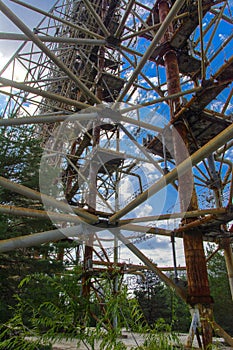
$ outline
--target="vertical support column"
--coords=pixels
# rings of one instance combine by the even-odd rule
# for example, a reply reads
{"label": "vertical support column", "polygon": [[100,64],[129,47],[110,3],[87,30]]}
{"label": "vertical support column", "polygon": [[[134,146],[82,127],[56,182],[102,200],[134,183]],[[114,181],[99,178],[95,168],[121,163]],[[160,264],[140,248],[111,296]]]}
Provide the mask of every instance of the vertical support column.
{"label": "vertical support column", "polygon": [[[94,236],[91,232],[90,235],[85,245],[84,256],[84,271],[87,271],[83,278],[82,283],[82,289],[84,297],[89,298],[90,294],[91,284],[90,276],[87,275],[88,270],[92,269],[93,251]],[[88,199],[89,201],[88,206],[89,212],[95,212],[96,208],[96,195],[97,195],[96,191],[97,187],[97,174],[98,170],[93,162],[91,161],[89,171],[89,180],[91,185],[96,184],[95,189],[89,188],[89,194]],[[93,121],[92,132],[92,151],[99,144],[100,136],[100,126],[98,121]],[[98,56],[97,65],[99,69],[98,76],[100,77],[102,73],[104,66],[104,48],[99,48],[98,52]],[[96,96],[101,102],[103,98],[103,90],[101,86],[97,84],[96,91]],[[104,19],[104,8],[100,8],[100,17]]]}
{"label": "vertical support column", "polygon": [[[212,300],[210,292],[205,255],[204,251],[202,233],[198,230],[184,233],[183,238],[184,247],[187,271],[188,287],[188,303],[199,309],[202,328],[203,344],[205,350],[212,342],[212,329],[211,325],[212,315]],[[198,204],[196,195],[192,180],[192,172],[191,170],[179,178],[179,185],[178,189],[179,193],[181,211],[198,210]],[[176,52],[168,46],[168,48],[164,55],[164,64],[166,72],[168,95],[172,95],[181,91],[179,75],[179,67]],[[173,124],[173,141],[176,166],[186,159],[189,155],[188,148],[189,150],[188,132],[186,127],[182,120]],[[170,10],[170,5],[168,0],[161,0],[158,4],[160,22],[163,22]],[[170,101],[170,112],[171,120],[173,120],[174,116],[180,105],[179,99]],[[173,27],[171,24],[160,42],[164,43],[169,41],[173,32]],[[181,137],[187,148],[181,146],[180,139]],[[191,202],[188,194],[191,189],[192,193]],[[193,219],[186,219],[186,223],[189,221]]]}
{"label": "vertical support column", "polygon": [[84,298],[89,298],[90,293],[90,289],[91,285],[90,280],[87,273],[92,267],[93,249],[93,236],[91,233],[89,239],[85,242],[84,257],[84,263],[83,261],[84,267],[84,275],[82,279],[82,294]]}
{"label": "vertical support column", "polygon": [[173,234],[171,237],[172,248],[173,256],[174,272],[174,280],[176,284],[178,281],[178,277],[177,264],[176,257],[175,242],[175,238]]}
{"label": "vertical support column", "polygon": [[[82,292],[84,297],[88,298],[90,294],[91,283],[90,276],[88,278],[88,270],[90,271],[92,269],[93,251],[94,235],[90,232],[87,240],[85,244],[84,255],[84,269],[85,273],[82,281]],[[96,208],[96,190],[91,187],[90,186],[89,192],[89,196],[88,200],[89,200],[88,206],[89,212],[95,212]],[[100,132],[100,126],[95,124],[97,123],[94,120],[93,125],[92,134],[92,138],[93,150],[99,142]],[[89,175],[89,180],[91,185],[96,184],[96,178],[97,172],[96,165],[92,162],[90,162]]]}
{"label": "vertical support column", "polygon": [[229,282],[232,298],[233,301],[233,255],[232,248],[230,243],[228,243],[224,250],[224,253],[226,264],[228,275]]}
{"label": "vertical support column", "polygon": [[[118,260],[118,239],[115,235],[114,238],[114,262],[115,266],[117,266]],[[119,278],[118,274],[116,274],[113,279],[113,295],[117,295],[117,294],[119,291]],[[114,329],[116,330],[118,326],[118,319],[117,312],[114,312],[112,316],[112,324]]]}
{"label": "vertical support column", "polygon": [[[221,248],[225,249],[224,250],[224,254],[225,260],[228,276],[229,284],[232,297],[233,300],[233,253],[231,243],[229,238],[224,238],[226,239],[222,239],[221,244]],[[231,233],[233,231],[233,227],[231,227],[230,230]]]}
{"label": "vertical support column", "polygon": [[[174,50],[170,50],[165,53],[164,58],[164,63],[166,70],[167,85],[168,89],[168,94],[171,95],[181,91],[180,84],[179,73],[179,69],[176,52]],[[179,98],[169,101],[171,118],[173,118],[175,111],[179,108],[180,104],[180,98]]]}
{"label": "vertical support column", "polygon": [[[116,172],[115,191],[115,207],[116,213],[119,209],[119,172],[117,168]],[[115,266],[117,266],[119,259],[119,246],[118,248],[119,241],[116,235],[114,237],[114,262]],[[119,291],[119,276],[117,273],[113,280],[113,293],[116,295]],[[116,131],[116,151],[120,152],[120,144],[119,139],[120,141],[120,136],[119,125]],[[116,313],[113,316],[113,328],[117,330],[118,324],[118,317]]]}
{"label": "vertical support column", "polygon": [[[84,297],[88,298],[90,294],[91,284],[90,276],[87,274],[88,270],[92,269],[93,251],[94,235],[90,232],[89,236],[85,244],[84,255],[84,271],[86,272],[82,280],[82,292]],[[98,169],[96,169],[96,164],[90,161],[89,174],[89,180],[91,185],[96,184],[95,188],[91,187],[89,188],[88,205],[88,211],[94,213],[96,209],[96,196],[97,180],[96,178]],[[99,144],[100,134],[100,127],[96,121],[93,121],[92,130],[92,147],[93,145],[92,151]],[[98,98],[102,98],[102,90],[98,88],[96,94]]]}
{"label": "vertical support column", "polygon": [[[176,52],[169,47],[163,57],[166,70],[167,83],[168,91],[168,96],[181,91],[180,85],[179,72],[179,68],[177,59]],[[159,13],[159,18],[161,23],[164,21],[170,10],[169,0],[161,0],[158,5]],[[172,38],[173,32],[173,27],[172,22],[168,28],[161,40],[161,44],[167,42]],[[177,99],[170,101],[170,105],[171,117],[173,117],[175,111],[179,106],[179,97]]]}

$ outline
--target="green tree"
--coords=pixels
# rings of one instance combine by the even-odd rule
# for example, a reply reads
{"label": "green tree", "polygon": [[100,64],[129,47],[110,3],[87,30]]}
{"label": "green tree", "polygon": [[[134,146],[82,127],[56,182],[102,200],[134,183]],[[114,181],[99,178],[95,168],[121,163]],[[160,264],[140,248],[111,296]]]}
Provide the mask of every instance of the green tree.
{"label": "green tree", "polygon": [[[39,168],[41,153],[40,140],[34,136],[35,127],[15,127],[0,128],[0,135],[1,149],[0,158],[0,175],[20,184],[22,184],[34,189],[39,189]],[[18,293],[18,283],[28,274],[37,272],[52,273],[62,268],[62,264],[54,259],[49,259],[50,252],[55,249],[53,245],[48,244],[43,246],[20,249],[8,253],[0,254],[0,264],[1,268],[0,277],[0,321],[5,322],[12,316],[12,312],[15,302],[14,295]],[[6,215],[0,214],[0,231],[1,239],[6,239],[18,236],[40,232],[53,228],[49,220],[40,220],[33,218]],[[9,205],[40,209],[43,206],[37,201],[28,199],[17,193],[11,192],[0,186],[0,205]]]}
{"label": "green tree", "polygon": [[[24,340],[26,349],[28,345],[25,337],[32,336],[40,343],[48,344],[56,341],[60,339],[67,339],[71,338],[89,345],[91,349],[95,349],[96,341],[99,341],[101,349],[110,350],[122,350],[126,348],[119,338],[122,327],[132,328],[135,324],[139,324],[142,316],[137,304],[134,299],[128,297],[127,287],[125,286],[117,293],[113,293],[111,288],[112,280],[107,278],[105,272],[102,277],[106,281],[101,286],[101,291],[90,295],[90,299],[84,298],[81,292],[81,285],[82,270],[81,266],[77,266],[76,268],[60,275],[49,276],[42,273],[28,276],[22,280],[19,286],[19,291],[13,317],[5,323],[0,332],[0,349],[9,350],[24,348]],[[105,297],[104,304],[105,312],[100,312],[95,315],[96,319],[95,327],[90,327],[92,320],[92,311],[97,310],[97,306],[103,294]],[[113,328],[111,321],[113,315],[116,315],[118,319],[118,327]],[[40,286],[40,294],[36,297],[33,291]]]}
{"label": "green tree", "polygon": [[172,329],[181,331],[185,332],[188,330],[190,323],[190,316],[189,311],[187,306],[175,293],[175,292],[165,285],[153,272],[149,271],[144,271],[145,279],[140,282],[138,287],[134,293],[138,301],[146,320],[149,325],[153,326],[158,320],[163,319],[165,323],[171,325]]}
{"label": "green tree", "polygon": [[150,271],[145,271],[145,280],[140,283],[138,290],[135,291],[135,295],[140,305],[146,320],[149,325],[152,325],[160,318],[171,321],[170,316],[170,311],[168,305],[170,302],[166,288],[164,285],[154,273]]}
{"label": "green tree", "polygon": [[[218,323],[233,337],[233,304],[229,285],[224,255],[223,251],[219,251],[209,260],[208,265],[209,278],[211,290],[211,294],[214,300],[214,315],[217,323]],[[214,245],[207,245],[207,252],[209,256],[215,249]]]}

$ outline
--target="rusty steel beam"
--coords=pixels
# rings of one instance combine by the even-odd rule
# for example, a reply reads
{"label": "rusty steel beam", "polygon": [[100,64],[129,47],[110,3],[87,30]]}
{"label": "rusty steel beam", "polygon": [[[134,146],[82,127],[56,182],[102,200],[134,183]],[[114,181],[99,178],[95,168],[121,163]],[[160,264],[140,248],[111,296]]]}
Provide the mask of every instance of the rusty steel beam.
{"label": "rusty steel beam", "polygon": [[126,117],[122,115],[119,118],[114,115],[114,112],[112,116],[110,114],[109,118],[115,121],[118,121],[119,123],[119,120],[125,122],[129,124],[135,125],[149,130],[152,130],[156,132],[162,132],[163,129],[159,127],[142,121],[127,117]]}
{"label": "rusty steel beam", "polygon": [[[82,293],[83,297],[89,301],[91,288],[91,280],[87,274],[86,274],[89,264],[93,259],[93,255],[94,251],[93,246],[94,246],[95,234],[91,233],[85,243],[83,261],[84,272],[82,278]],[[88,209],[90,213],[94,213],[96,211],[97,187],[97,167],[99,166],[94,163],[96,162],[90,162],[89,171],[88,199],[89,203],[88,204]],[[92,124],[93,131],[92,134],[92,152],[99,145],[100,135],[100,128],[97,121],[93,121]],[[98,98],[102,99],[102,91],[99,89],[97,89],[97,94]],[[100,60],[98,65],[102,65],[102,60]]]}
{"label": "rusty steel beam", "polygon": [[[54,207],[64,211],[65,213],[70,212],[73,210],[67,203],[59,201],[50,196],[46,195],[22,185],[13,182],[5,178],[0,176],[0,186],[6,188],[11,191],[18,193],[26,197],[31,199],[40,201],[40,203],[43,199],[48,204]],[[77,208],[75,208],[75,213],[80,217],[80,221],[85,220],[89,223],[97,223],[99,219],[98,218],[97,216],[86,211],[81,210]]]}
{"label": "rusty steel beam", "polygon": [[[166,75],[168,92],[168,96],[173,96],[171,95],[177,94],[181,92],[180,82],[179,75],[179,68],[178,64],[177,55],[175,51],[174,50],[170,50],[165,53],[164,58],[164,63],[166,71]],[[177,109],[180,107],[180,99],[178,96],[177,98],[169,100],[170,109],[171,117],[173,118]]]}
{"label": "rusty steel beam", "polygon": [[[75,38],[65,37],[55,37],[47,35],[48,36],[42,35],[37,35],[37,36],[42,42],[63,43],[81,45],[87,45],[102,46],[106,44],[106,40],[94,39]],[[0,40],[6,40],[27,41],[32,41],[32,39],[27,36],[23,34],[16,33],[12,33],[0,32]]]}
{"label": "rusty steel beam", "polygon": [[124,243],[129,250],[134,253],[134,255],[138,257],[151,271],[155,272],[162,281],[175,290],[178,295],[184,300],[186,301],[187,296],[186,295],[185,291],[176,284],[162,272],[160,268],[159,268],[148,258],[132,243],[121,233],[118,231],[111,231],[113,235],[114,235],[123,243]]}
{"label": "rusty steel beam", "polygon": [[[209,216],[195,220],[187,220],[188,222],[183,224],[182,226],[174,230],[175,235],[176,233],[190,231],[190,229],[196,228],[201,226],[201,225],[209,222],[215,218],[214,215],[207,215]],[[193,235],[196,236],[196,235],[197,234]]]}
{"label": "rusty steel beam", "polygon": [[[124,263],[118,263],[106,261],[100,261],[94,260],[92,261],[93,265],[109,266],[114,268],[115,266],[123,268],[127,268],[141,270],[147,270],[149,266],[145,265],[140,265],[134,264],[128,263],[130,264]],[[174,267],[170,267],[156,266],[162,271],[170,271],[174,270]],[[178,265],[177,270],[182,271],[186,270],[186,267],[184,266],[179,266]],[[127,270],[126,271],[127,273]]]}
{"label": "rusty steel beam", "polygon": [[[98,118],[99,115],[97,111],[96,113],[85,113],[65,114],[41,115],[30,117],[25,117],[5,119],[0,119],[0,126],[12,126],[16,125],[37,124],[61,122],[68,120],[71,121],[83,121]],[[161,132],[162,128],[152,125],[148,123],[121,115],[120,120],[129,124],[135,125],[150,130],[157,132]],[[119,122],[119,118],[113,112],[112,116],[111,113],[108,117],[106,117]],[[57,94],[55,98],[61,102],[64,102],[63,96],[61,101],[60,98]],[[46,93],[47,98],[52,98],[51,93],[47,92]],[[70,100],[70,104],[74,105],[78,101]],[[8,85],[12,81],[7,81]],[[37,90],[39,95],[40,91],[41,90]],[[84,105],[80,105],[79,109]],[[18,84],[14,86],[19,86]],[[89,106],[85,105],[85,107]],[[1,77],[0,80],[1,82]]]}
{"label": "rusty steel beam", "polygon": [[[78,225],[80,226],[75,226],[68,228],[52,230],[39,233],[22,236],[8,239],[0,241],[0,253],[2,253],[12,251],[17,249],[29,247],[36,246],[47,243],[53,241],[58,241],[64,239],[68,237],[77,237],[78,235],[83,233],[83,225]],[[82,241],[80,241],[80,244],[82,244]]]}
{"label": "rusty steel beam", "polygon": [[[139,30],[131,34],[128,34],[122,38],[122,41],[128,40],[134,37],[136,37],[141,36],[139,35],[155,30],[153,29],[158,29],[160,26],[160,24],[154,24],[156,25],[148,26],[144,29],[140,30]],[[176,17],[177,19],[177,16]]]}
{"label": "rusty steel beam", "polygon": [[106,27],[102,19],[98,14],[96,11],[96,10],[92,5],[92,3],[88,0],[83,0],[85,6],[88,10],[90,12],[91,16],[93,16],[100,28],[106,37],[110,36],[110,33]]}
{"label": "rusty steel beam", "polygon": [[61,114],[47,115],[45,116],[41,115],[30,117],[10,118],[0,119],[0,126],[4,126],[4,127],[8,126],[21,125],[36,124],[53,123],[62,122],[68,120],[69,122],[76,121],[86,121],[92,119],[94,119],[98,117],[98,113],[77,113],[73,114]]}
{"label": "rusty steel beam", "polygon": [[185,212],[166,214],[161,214],[150,216],[145,217],[141,217],[126,219],[119,220],[118,224],[122,225],[130,223],[147,222],[161,220],[166,220],[178,218],[195,218],[200,216],[204,216],[209,214],[212,215],[224,214],[228,212],[228,208],[211,208],[213,209],[208,209],[196,210]]}
{"label": "rusty steel beam", "polygon": [[172,230],[168,230],[161,228],[156,227],[144,226],[133,224],[126,224],[120,225],[122,224],[118,223],[118,227],[123,230],[135,232],[138,232],[152,234],[156,234],[165,236],[169,237],[171,236],[173,231]]}
{"label": "rusty steel beam", "polygon": [[[80,223],[80,219],[77,215],[64,214],[56,212],[41,210],[19,207],[8,205],[0,205],[0,213],[17,216],[24,217],[41,218],[50,220],[67,222]],[[72,208],[75,212],[76,208]]]}
{"label": "rusty steel beam", "polygon": [[216,334],[217,334],[225,340],[227,344],[229,344],[232,348],[233,346],[233,338],[226,332],[225,332],[223,328],[213,320],[212,323],[213,328]]}
{"label": "rusty steel beam", "polygon": [[[149,26],[148,26],[144,29],[139,30],[134,32],[131,34],[127,34],[121,38],[121,41],[124,41],[132,38],[137,36],[143,36],[142,34],[149,32],[153,32],[153,30],[158,29],[161,25],[161,23],[157,23],[157,24]],[[186,13],[183,13],[174,17],[174,21],[177,21],[186,17],[190,15],[189,12],[184,12]],[[154,36],[154,33],[153,34]]]}
{"label": "rusty steel beam", "polygon": [[140,204],[144,202],[156,193],[157,193],[166,186],[178,178],[178,173],[180,177],[187,172],[187,170],[190,166],[190,164],[195,165],[214,152],[219,148],[225,144],[232,139],[233,135],[233,124],[228,127],[193,154],[187,159],[186,159],[174,169],[169,173],[165,175],[149,188],[132,201],[122,209],[117,212],[110,217],[109,222],[112,223],[118,221],[122,217],[134,209]]}
{"label": "rusty steel beam", "polygon": [[[233,301],[233,255],[231,242],[229,238],[226,238],[221,240],[220,247],[221,248],[224,250],[224,254],[227,271],[229,283],[232,299]],[[230,232],[232,232],[233,231],[231,227]]]}
{"label": "rusty steel beam", "polygon": [[161,26],[155,35],[151,43],[140,61],[134,71],[123,90],[117,99],[117,102],[122,101],[123,99],[126,95],[133,84],[135,80],[140,73],[145,64],[152,54],[155,48],[155,47],[159,42],[169,26],[171,22],[174,18],[182,6],[184,4],[185,0],[176,0],[175,4],[173,5],[169,14],[166,18]]}
{"label": "rusty steel beam", "polygon": [[124,27],[132,8],[135,3],[135,0],[129,0],[128,5],[127,3],[127,7],[123,16],[120,23],[119,24],[117,29],[115,33],[115,35],[118,39],[119,38],[124,30]]}
{"label": "rusty steel beam", "polygon": [[[196,87],[194,88],[176,93],[170,96],[166,96],[159,98],[157,98],[153,100],[132,106],[121,109],[120,112],[123,114],[127,113],[131,111],[139,109],[145,107],[157,104],[162,102],[169,101],[173,99],[177,99],[177,98],[203,90],[203,88],[201,87]],[[183,108],[186,109],[186,107]]]}
{"label": "rusty steel beam", "polygon": [[82,109],[90,107],[90,105],[85,103],[80,102],[76,100],[73,100],[69,98],[44,90],[40,90],[24,83],[22,83],[4,78],[0,77],[0,82],[3,86],[8,87],[8,86],[34,94],[40,96],[57,101],[63,103],[67,104],[67,105],[76,107]]}

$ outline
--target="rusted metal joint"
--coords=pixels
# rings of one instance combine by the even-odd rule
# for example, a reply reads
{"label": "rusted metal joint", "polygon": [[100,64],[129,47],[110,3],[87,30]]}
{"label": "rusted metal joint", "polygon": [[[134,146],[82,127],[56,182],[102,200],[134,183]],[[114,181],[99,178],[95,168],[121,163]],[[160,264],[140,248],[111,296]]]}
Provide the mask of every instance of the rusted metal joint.
{"label": "rusted metal joint", "polygon": [[122,41],[118,38],[112,35],[111,35],[107,37],[106,40],[106,41],[109,46],[116,48],[114,47],[119,47],[119,46],[121,42]]}
{"label": "rusted metal joint", "polygon": [[229,245],[231,242],[230,237],[223,237],[225,238],[221,238],[219,241],[219,248],[222,249],[226,249]]}
{"label": "rusted metal joint", "polygon": [[170,0],[158,0],[156,5],[158,5],[154,7],[158,9],[159,9],[159,8],[163,3],[167,5],[166,6],[170,7],[168,8],[170,9],[172,5]]}
{"label": "rusted metal joint", "polygon": [[187,295],[187,303],[191,305],[192,306],[199,304],[202,304],[200,305],[208,307],[211,306],[214,302],[213,297],[209,295]]}

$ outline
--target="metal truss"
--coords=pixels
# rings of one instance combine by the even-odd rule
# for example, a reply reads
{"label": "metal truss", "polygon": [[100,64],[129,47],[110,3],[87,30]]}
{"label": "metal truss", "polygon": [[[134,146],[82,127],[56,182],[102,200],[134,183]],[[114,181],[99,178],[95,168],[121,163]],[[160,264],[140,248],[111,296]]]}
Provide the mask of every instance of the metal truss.
{"label": "metal truss", "polygon": [[[0,0],[0,11],[20,29],[17,33],[0,33],[0,40],[22,41],[20,46],[0,71],[0,94],[8,98],[2,109],[1,127],[36,124],[36,137],[42,137],[44,152],[41,165],[49,173],[56,168],[56,196],[50,195],[46,181],[42,184],[40,193],[0,177],[0,185],[32,199],[42,200],[46,210],[42,211],[1,205],[0,212],[8,214],[42,218],[48,216],[58,225],[65,222],[64,232],[57,230],[7,240],[0,242],[0,252],[69,237],[84,245],[83,253],[84,275],[83,280],[84,294],[89,295],[91,288],[100,298],[101,271],[107,271],[111,276],[114,265],[120,275],[140,272],[140,267],[122,266],[119,257],[119,245],[120,241],[150,269],[175,290],[184,300],[200,309],[201,314],[208,319],[202,305],[211,304],[206,280],[202,280],[206,293],[206,300],[196,286],[197,276],[191,266],[197,264],[194,256],[196,248],[201,256],[199,264],[206,269],[203,241],[214,242],[224,248],[229,276],[232,276],[233,262],[231,245],[233,237],[228,224],[233,218],[232,203],[233,184],[232,167],[233,60],[232,51],[232,27],[233,21],[228,1],[166,1],[156,1],[150,8],[144,0],[114,1],[105,2],[98,0],[58,0],[48,12],[18,0],[10,0],[22,9],[42,15],[40,23],[32,29],[27,27],[19,17]],[[188,279],[188,292],[186,293],[140,250],[133,240],[151,239],[152,234],[157,237],[184,239]],[[211,333],[208,322],[203,322],[204,333],[203,346],[207,347],[211,340]],[[144,214],[145,204],[151,205],[152,215]],[[158,205],[161,199],[161,192],[166,191],[163,206]],[[229,277],[230,286],[233,292],[233,279]],[[108,256],[108,248],[114,252],[113,256]]]}

